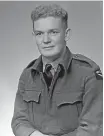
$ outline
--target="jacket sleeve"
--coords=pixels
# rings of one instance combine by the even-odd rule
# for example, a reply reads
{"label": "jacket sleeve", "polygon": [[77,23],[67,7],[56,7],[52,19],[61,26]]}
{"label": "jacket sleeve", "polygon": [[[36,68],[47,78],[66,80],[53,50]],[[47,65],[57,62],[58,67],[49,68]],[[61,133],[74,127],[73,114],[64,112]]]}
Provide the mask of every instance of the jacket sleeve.
{"label": "jacket sleeve", "polygon": [[83,108],[81,114],[79,118],[79,127],[74,131],[68,134],[62,135],[65,136],[103,136],[102,124],[103,120],[103,97],[102,99],[103,95],[103,82],[101,72],[100,75],[98,71],[96,72],[91,72],[89,76],[86,77],[85,84],[83,99]]}
{"label": "jacket sleeve", "polygon": [[29,121],[28,110],[28,106],[27,104],[23,99],[22,93],[24,92],[24,83],[25,85],[24,81],[25,77],[25,72],[23,72],[21,76],[19,81],[18,90],[16,94],[14,109],[14,113],[11,124],[12,129],[15,136],[31,136],[29,135],[35,131],[35,130],[31,123]]}
{"label": "jacket sleeve", "polygon": [[95,71],[97,72],[91,72],[89,76],[86,77],[85,84],[85,90],[83,98],[83,107],[82,112],[79,119],[79,127],[78,127],[76,136],[101,136],[100,133],[100,132],[102,128],[103,110],[102,112],[103,106],[103,82],[101,73],[98,72],[100,71]]}

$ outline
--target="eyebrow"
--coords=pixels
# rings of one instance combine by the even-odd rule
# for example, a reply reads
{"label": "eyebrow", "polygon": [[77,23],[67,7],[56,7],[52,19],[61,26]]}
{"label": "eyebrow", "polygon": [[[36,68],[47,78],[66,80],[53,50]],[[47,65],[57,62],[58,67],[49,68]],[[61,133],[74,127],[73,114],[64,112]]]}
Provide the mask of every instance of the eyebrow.
{"label": "eyebrow", "polygon": [[59,31],[59,29],[51,29],[48,31]]}
{"label": "eyebrow", "polygon": [[[48,32],[53,31],[58,31],[60,30],[55,28],[53,29],[49,29]],[[38,32],[43,33],[44,33],[44,31],[38,30],[34,30],[35,33],[40,33]]]}
{"label": "eyebrow", "polygon": [[35,33],[43,33],[43,32],[38,30],[34,30]]}

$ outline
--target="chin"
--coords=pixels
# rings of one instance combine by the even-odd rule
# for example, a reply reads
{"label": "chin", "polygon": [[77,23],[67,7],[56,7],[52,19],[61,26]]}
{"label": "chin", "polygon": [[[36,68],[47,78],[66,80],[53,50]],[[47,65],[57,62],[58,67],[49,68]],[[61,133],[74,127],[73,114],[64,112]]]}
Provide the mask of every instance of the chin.
{"label": "chin", "polygon": [[54,56],[56,54],[55,51],[51,51],[53,50],[49,51],[45,51],[41,52],[42,55],[46,57],[50,56]]}
{"label": "chin", "polygon": [[56,56],[53,54],[43,54],[43,56],[48,58]]}
{"label": "chin", "polygon": [[58,58],[56,57],[60,55],[58,53],[49,53],[45,54],[42,54],[43,56],[50,59],[53,59]]}

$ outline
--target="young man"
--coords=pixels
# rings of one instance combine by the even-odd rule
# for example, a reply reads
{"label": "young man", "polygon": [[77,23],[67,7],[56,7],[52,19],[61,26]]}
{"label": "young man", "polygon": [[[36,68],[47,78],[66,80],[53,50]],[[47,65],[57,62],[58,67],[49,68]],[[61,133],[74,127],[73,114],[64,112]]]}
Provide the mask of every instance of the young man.
{"label": "young man", "polygon": [[99,136],[99,132],[102,124],[102,77],[99,66],[89,59],[84,56],[76,54],[72,54],[66,45],[67,40],[69,39],[70,33],[70,29],[68,28],[67,21],[68,16],[66,11],[59,6],[52,4],[54,5],[39,6],[32,12],[31,16],[33,23],[33,30],[38,48],[41,55],[39,58],[31,62],[24,70],[20,78],[19,83],[18,90],[16,95],[15,104],[14,115],[12,121],[12,128],[15,136],[77,136]]}

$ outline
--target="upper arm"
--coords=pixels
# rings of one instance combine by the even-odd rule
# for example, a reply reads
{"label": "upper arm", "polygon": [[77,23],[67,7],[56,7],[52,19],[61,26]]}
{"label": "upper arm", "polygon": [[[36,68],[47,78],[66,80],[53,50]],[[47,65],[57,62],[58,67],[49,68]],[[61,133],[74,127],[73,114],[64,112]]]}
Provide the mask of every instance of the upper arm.
{"label": "upper arm", "polygon": [[101,127],[102,123],[102,119],[103,113],[102,108],[103,110],[103,97],[102,99],[103,93],[102,95],[103,91],[103,83],[102,76],[97,74],[96,71],[91,71],[89,75],[87,77],[86,75],[85,84],[83,99],[83,108],[80,116],[80,120],[77,136],[84,136],[82,135],[91,136],[98,136],[98,132]]}

